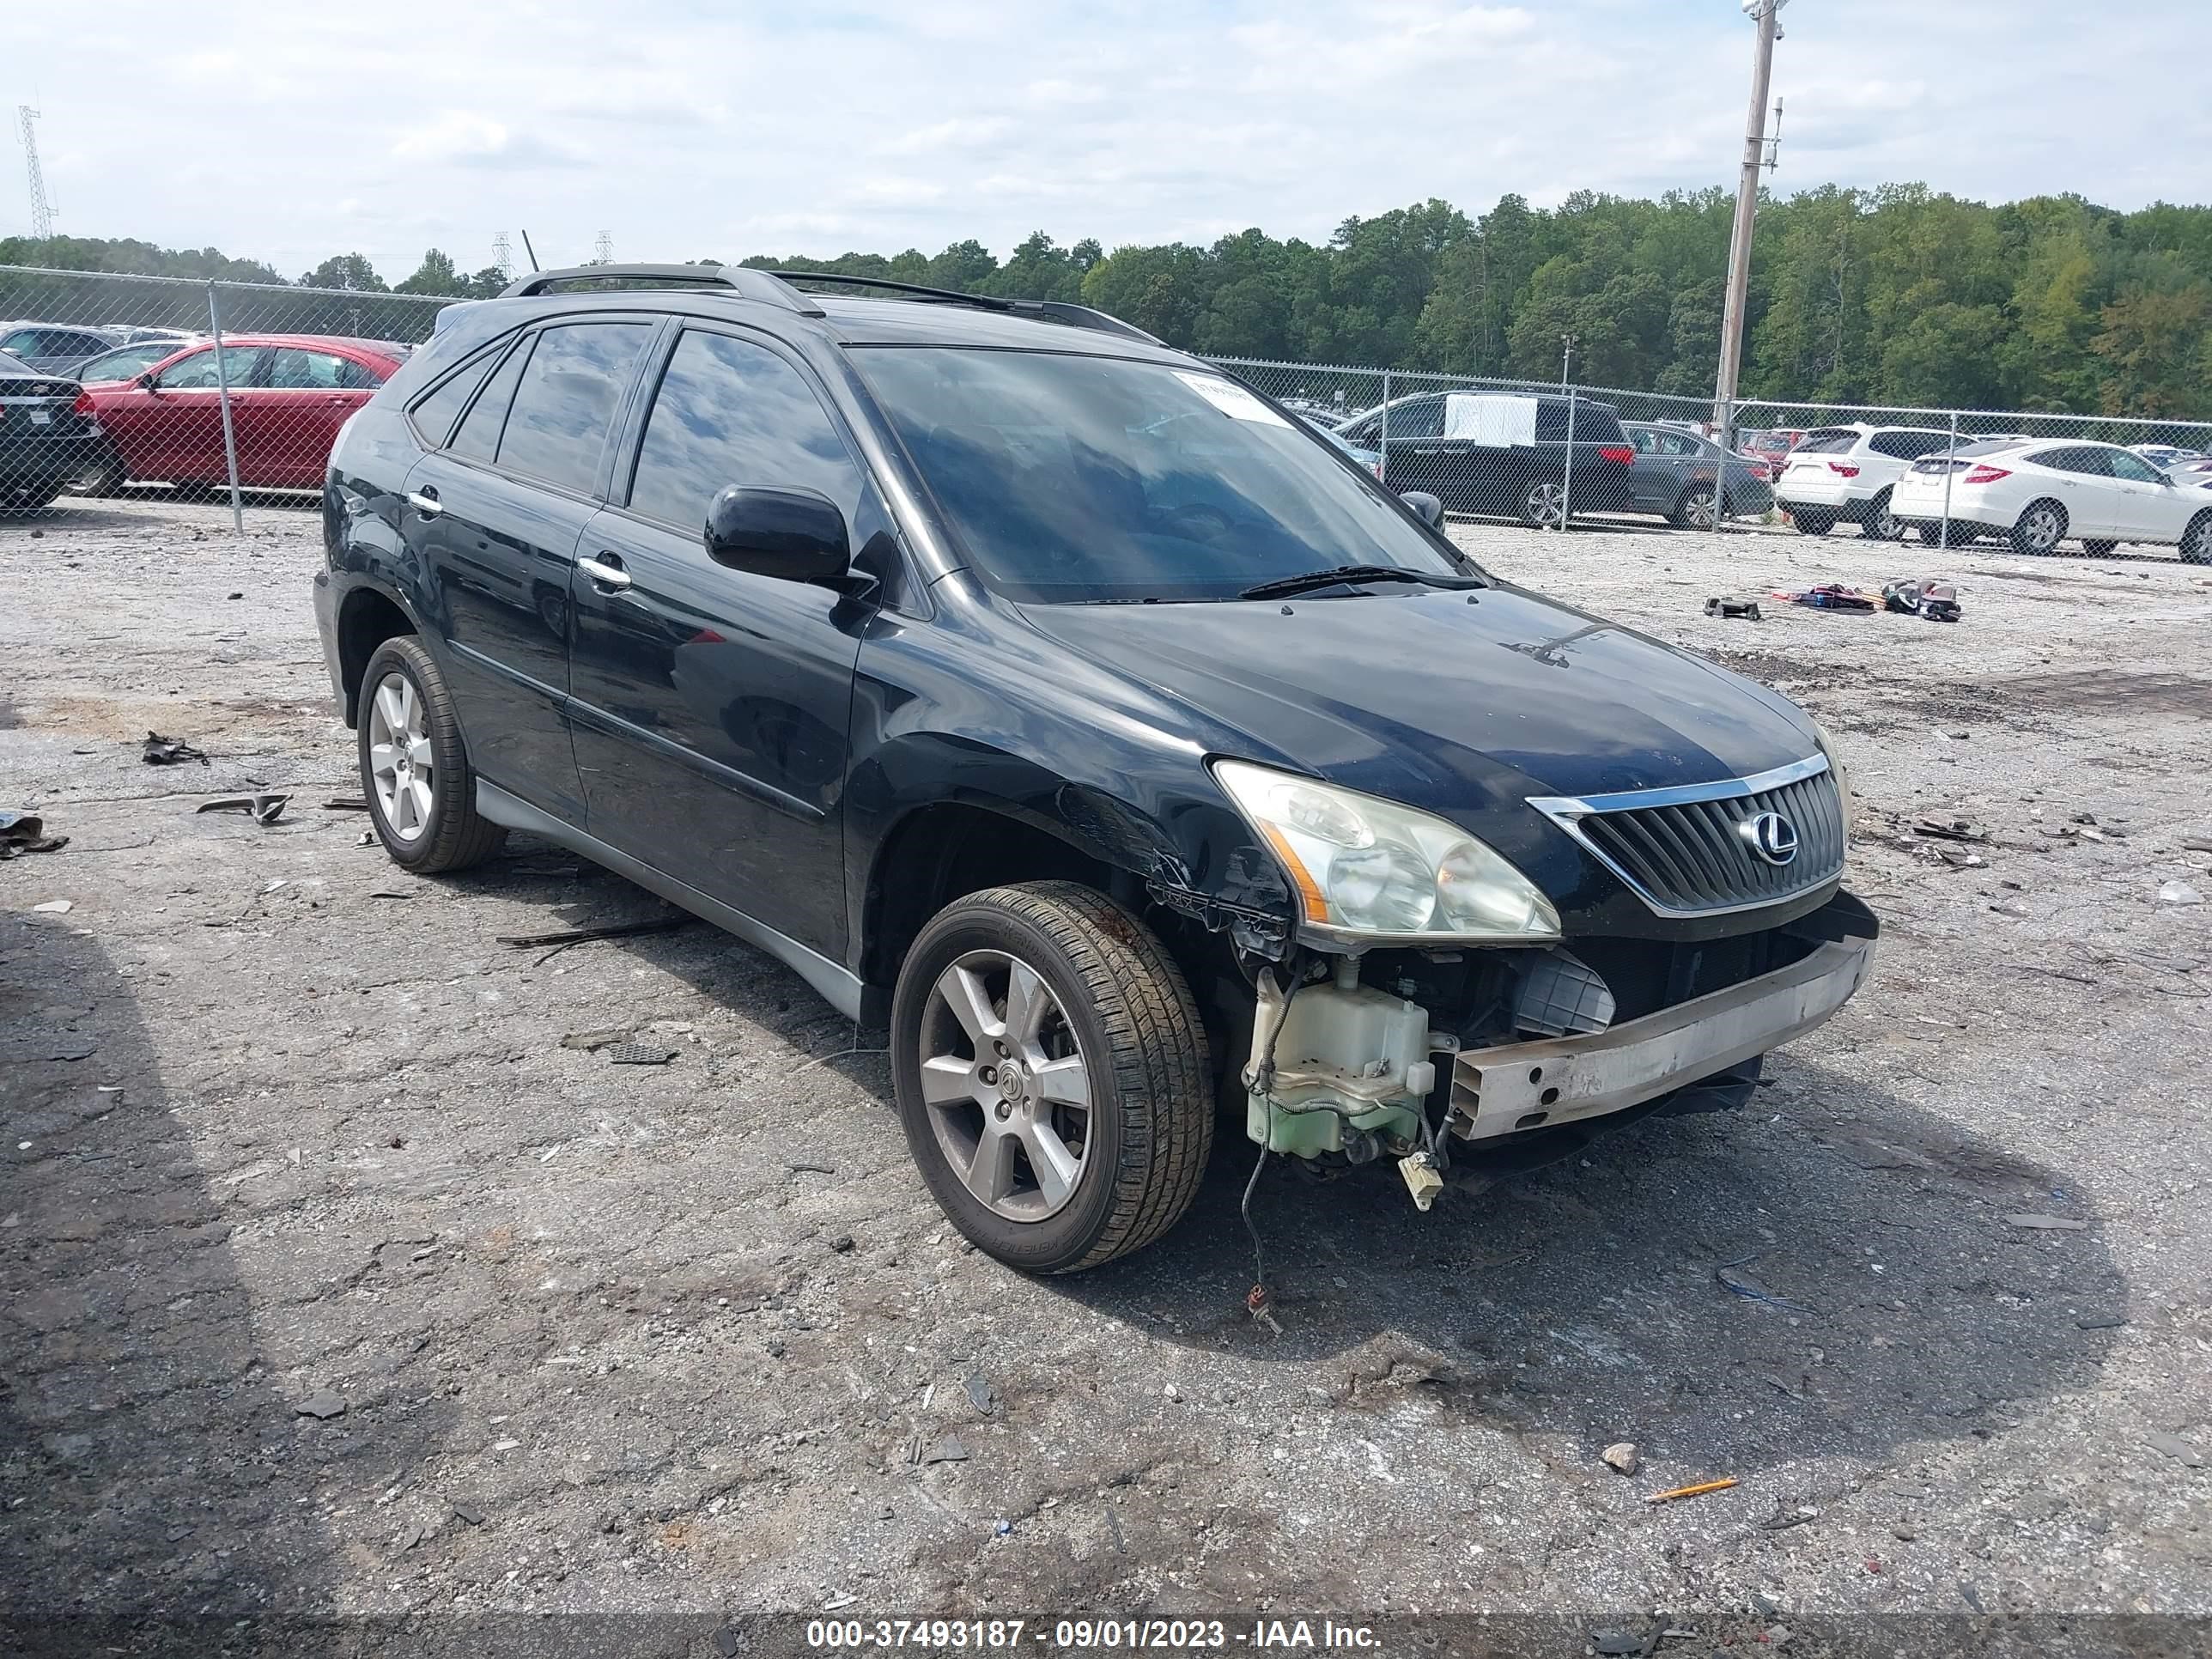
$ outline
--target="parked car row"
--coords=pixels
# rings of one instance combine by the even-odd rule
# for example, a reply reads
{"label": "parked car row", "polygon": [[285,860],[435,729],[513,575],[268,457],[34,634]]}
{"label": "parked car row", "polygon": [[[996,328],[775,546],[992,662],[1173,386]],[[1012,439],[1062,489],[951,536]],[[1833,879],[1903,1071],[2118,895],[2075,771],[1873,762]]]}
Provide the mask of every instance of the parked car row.
{"label": "parked car row", "polygon": [[[212,338],[180,337],[112,344],[78,364],[75,375],[39,368],[14,355],[0,354],[0,505],[19,510],[44,506],[74,483],[99,494],[112,494],[131,481],[162,482],[189,489],[227,482],[229,472],[222,412],[223,388],[228,389],[230,435],[241,485],[259,489],[319,489],[338,428],[404,362],[412,348],[398,343],[307,335],[226,335],[219,360]],[[27,343],[58,346],[59,340],[41,338]]]}
{"label": "parked car row", "polygon": [[2185,562],[2212,564],[2212,476],[2166,472],[2129,449],[2109,444],[2014,438],[1974,443],[1917,460],[1893,490],[1890,511],[1899,525],[1914,528],[1931,544],[1942,538],[1947,525],[1953,545],[1988,535],[2004,538],[2022,555],[2049,555],[2071,536],[2091,555],[2106,554],[2123,543],[2177,545]]}
{"label": "parked car row", "polygon": [[1631,479],[1637,452],[1613,405],[1560,394],[1449,391],[1409,396],[1360,414],[1335,429],[1340,440],[1377,454],[1383,483],[1395,491],[1421,491],[1437,497],[1449,512],[1515,516],[1531,525],[1556,528],[1569,512],[1630,511],[1635,498]]}
{"label": "parked car row", "polygon": [[43,373],[76,376],[84,363],[121,345],[168,343],[169,349],[200,337],[182,330],[123,325],[76,325],[27,321],[0,323],[0,352]]}

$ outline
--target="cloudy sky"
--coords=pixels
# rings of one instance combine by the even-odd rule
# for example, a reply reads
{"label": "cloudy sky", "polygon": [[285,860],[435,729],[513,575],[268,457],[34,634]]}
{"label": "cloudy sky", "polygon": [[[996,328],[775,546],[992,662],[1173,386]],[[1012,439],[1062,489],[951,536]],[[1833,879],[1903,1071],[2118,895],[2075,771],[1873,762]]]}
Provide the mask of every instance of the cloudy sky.
{"label": "cloudy sky", "polygon": [[[101,0],[10,9],[0,98],[42,109],[38,137],[59,229],[260,257],[294,276],[331,252],[359,249],[395,278],[436,244],[469,269],[491,263],[494,233],[527,228],[545,264],[582,262],[604,229],[619,258],[666,258],[937,248],[971,234],[1002,253],[1031,229],[1106,243],[1207,238],[1249,226],[1320,240],[1340,220],[1439,195],[1477,212],[1509,190],[1549,205],[1577,188],[1636,194],[1733,182],[1753,33],[1735,0],[1541,0],[1473,6],[1448,0],[1225,0],[711,3],[709,0],[384,0],[374,8],[198,0],[190,7]],[[2069,190],[2116,206],[2212,198],[2212,0],[2086,6],[2078,0],[1791,0],[1774,86],[1787,105],[1779,189],[1915,179],[1984,200]],[[0,173],[0,235],[28,229],[19,155]]]}

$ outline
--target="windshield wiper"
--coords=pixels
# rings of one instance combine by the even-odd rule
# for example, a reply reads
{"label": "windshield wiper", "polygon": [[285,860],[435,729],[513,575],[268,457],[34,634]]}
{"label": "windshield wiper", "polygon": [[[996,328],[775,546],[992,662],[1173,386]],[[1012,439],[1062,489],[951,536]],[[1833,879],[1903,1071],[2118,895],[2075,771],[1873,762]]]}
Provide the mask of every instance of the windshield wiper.
{"label": "windshield wiper", "polygon": [[1470,588],[1484,586],[1478,579],[1424,572],[1406,568],[1365,564],[1348,564],[1266,581],[1243,589],[1238,595],[1240,599],[1256,599],[1279,597],[1345,583],[1378,581],[1413,582],[1449,588]]}

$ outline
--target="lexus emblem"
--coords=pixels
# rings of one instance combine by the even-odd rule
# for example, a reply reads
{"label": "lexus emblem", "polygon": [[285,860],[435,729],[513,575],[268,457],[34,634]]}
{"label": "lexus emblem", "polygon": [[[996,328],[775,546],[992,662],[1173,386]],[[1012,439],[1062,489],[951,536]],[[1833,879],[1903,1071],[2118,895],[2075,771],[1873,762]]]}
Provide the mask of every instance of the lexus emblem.
{"label": "lexus emblem", "polygon": [[1754,853],[1765,861],[1778,867],[1792,862],[1799,849],[1800,836],[1792,821],[1776,812],[1765,811],[1738,823],[1738,832]]}

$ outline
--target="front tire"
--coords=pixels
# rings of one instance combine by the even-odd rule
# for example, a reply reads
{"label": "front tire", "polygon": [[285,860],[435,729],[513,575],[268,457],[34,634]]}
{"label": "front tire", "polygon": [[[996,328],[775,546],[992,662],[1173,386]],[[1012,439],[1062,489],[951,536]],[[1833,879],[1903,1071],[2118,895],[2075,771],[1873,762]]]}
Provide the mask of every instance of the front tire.
{"label": "front tire", "polygon": [[1700,484],[1687,489],[1669,515],[1670,521],[1678,528],[1711,532],[1717,526],[1718,510],[1715,490],[1711,486]]}
{"label": "front tire", "polygon": [[2014,551],[2025,556],[2046,556],[2056,553],[2064,537],[2069,520],[2063,506],[2051,500],[2038,500],[2024,510],[2008,534]]}
{"label": "front tire", "polygon": [[1539,529],[1560,529],[1565,526],[1566,499],[1565,485],[1560,482],[1540,480],[1528,483],[1522,492],[1518,509],[1523,522]]}
{"label": "front tire", "polygon": [[1156,938],[1130,910],[1076,883],[1039,883],[986,890],[955,902],[927,923],[907,955],[894,995],[890,1033],[897,1107],[915,1164],[948,1218],[978,1247],[1009,1266],[1037,1273],[1082,1271],[1145,1247],[1169,1231],[1193,1202],[1210,1152],[1215,1099],[1203,1025],[1183,975]]}
{"label": "front tire", "polygon": [[1891,509],[1891,494],[1884,489],[1870,503],[1861,527],[1862,538],[1890,542],[1901,541],[1905,527],[1894,515]]}
{"label": "front tire", "polygon": [[416,639],[404,635],[385,641],[370,657],[363,675],[357,725],[358,769],[373,827],[392,860],[413,873],[428,875],[465,869],[494,854],[504,842],[507,830],[479,816],[474,808],[474,781],[451,695],[435,663]]}

